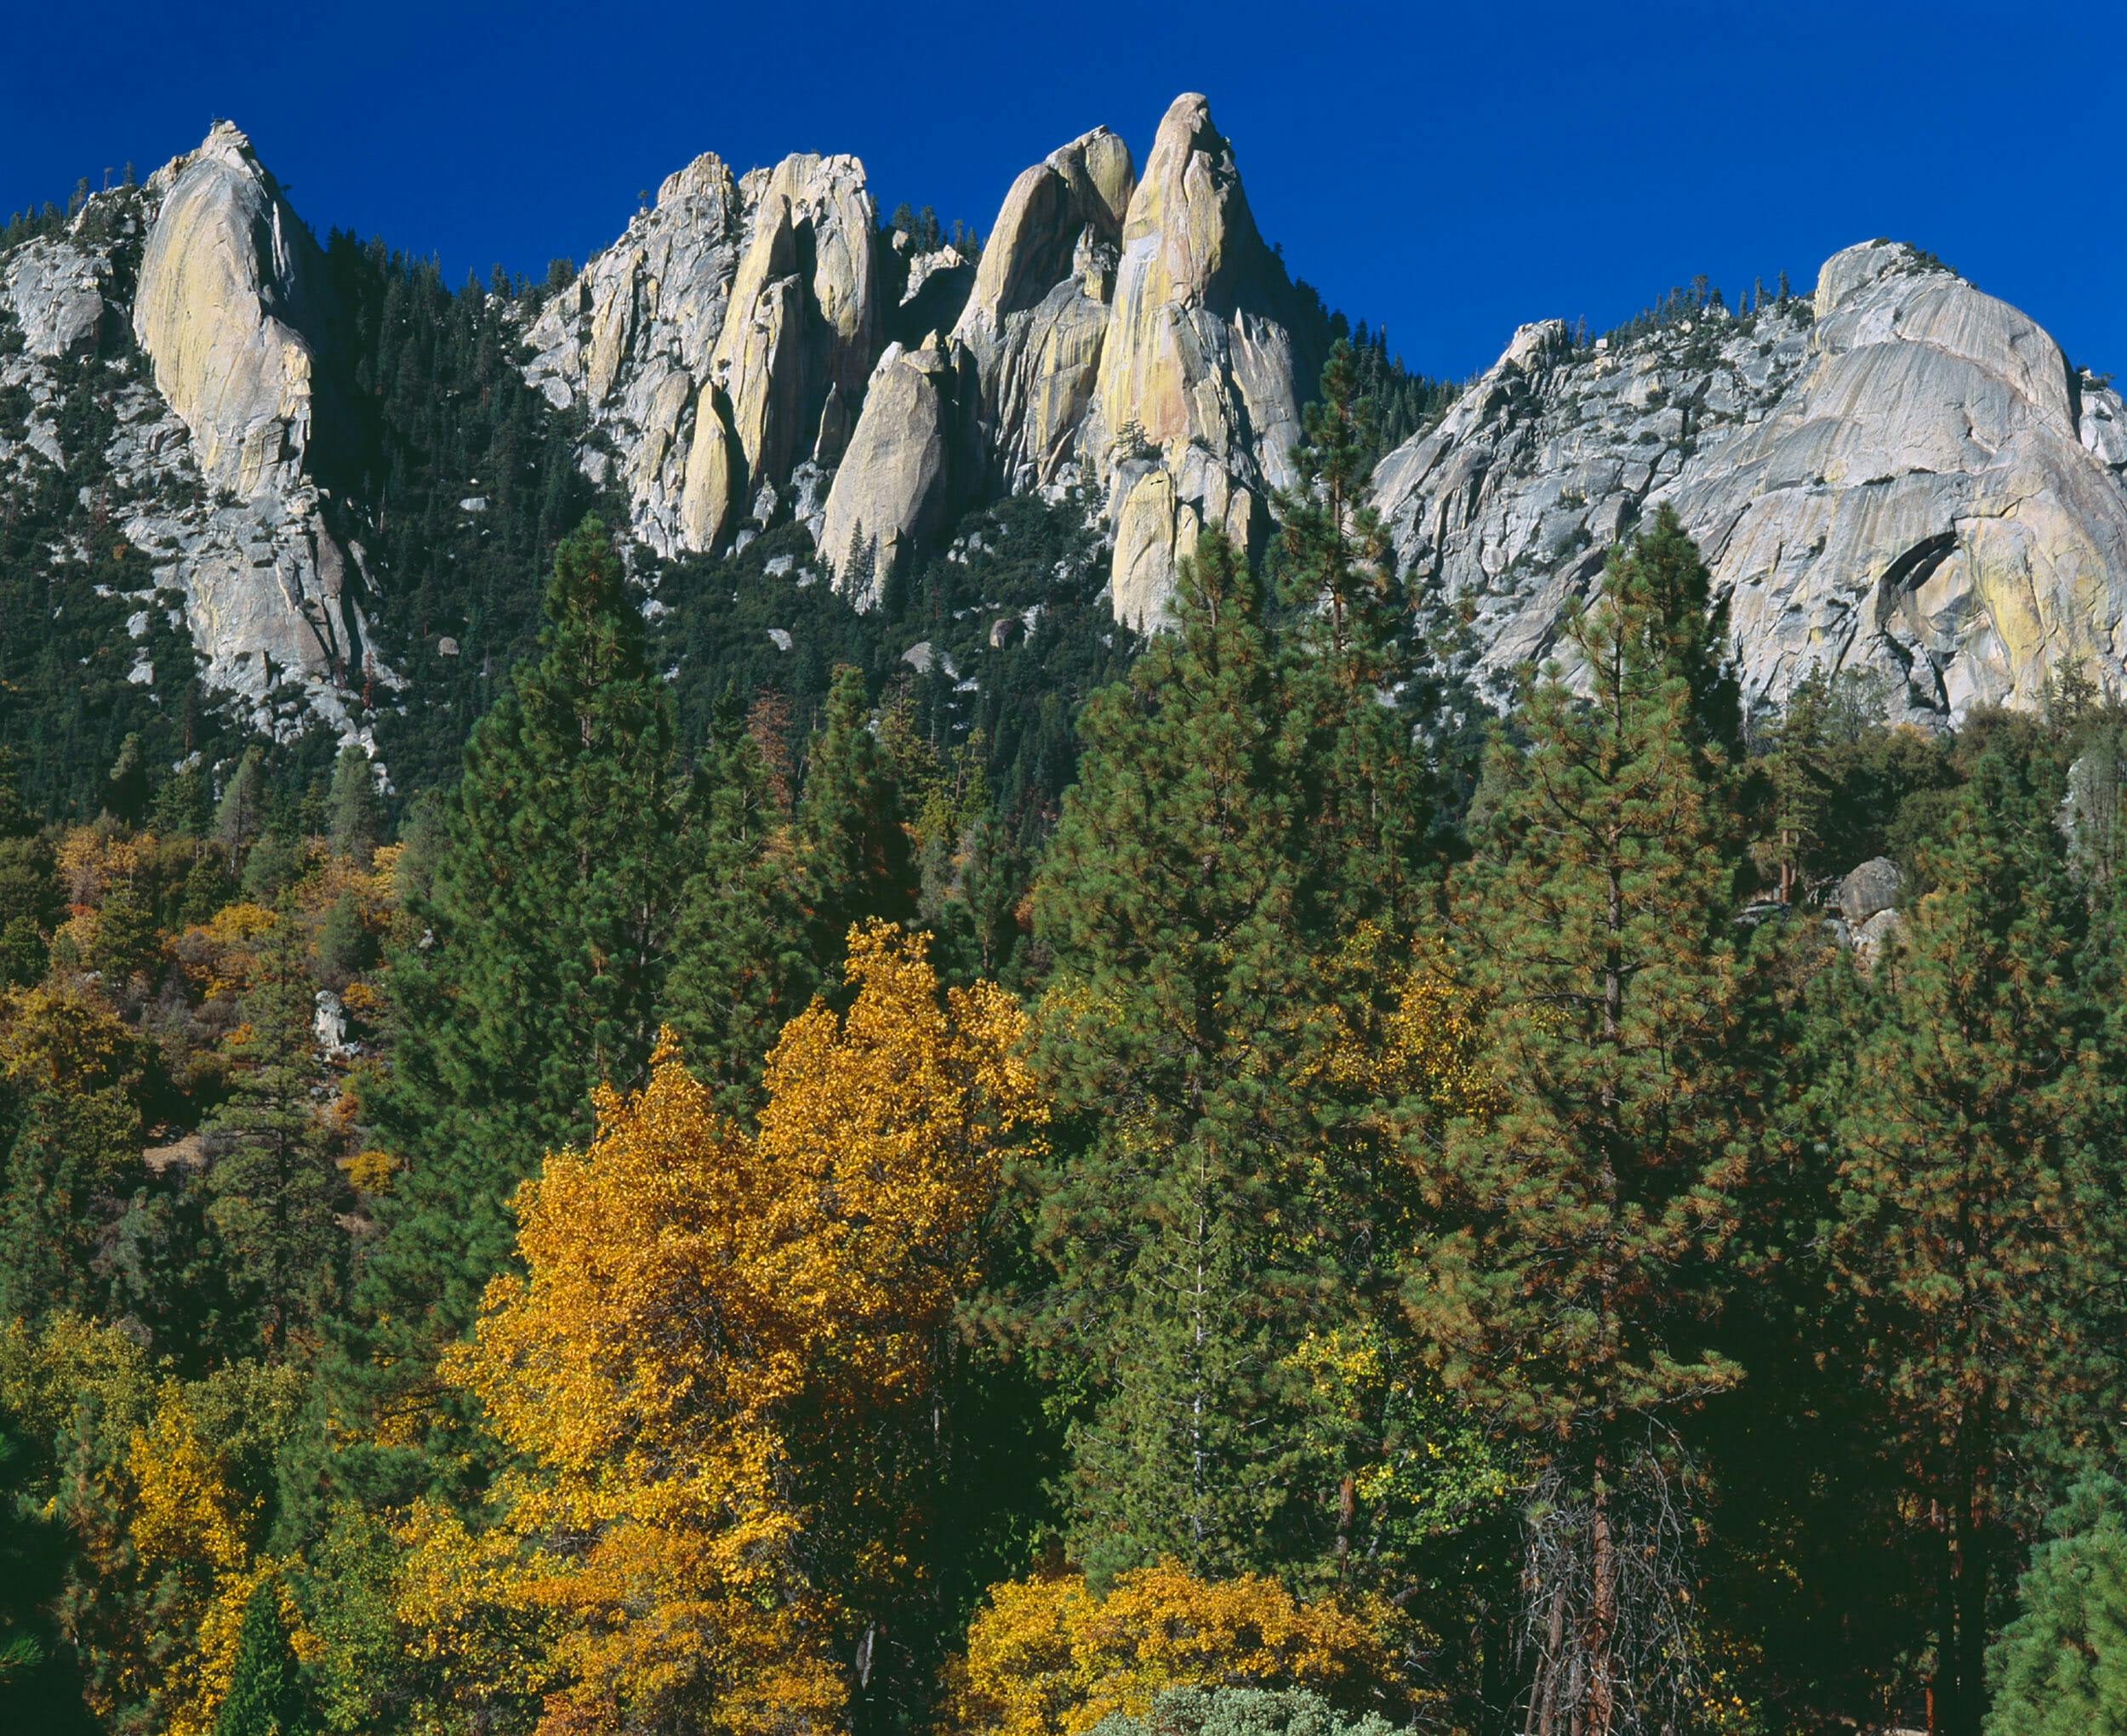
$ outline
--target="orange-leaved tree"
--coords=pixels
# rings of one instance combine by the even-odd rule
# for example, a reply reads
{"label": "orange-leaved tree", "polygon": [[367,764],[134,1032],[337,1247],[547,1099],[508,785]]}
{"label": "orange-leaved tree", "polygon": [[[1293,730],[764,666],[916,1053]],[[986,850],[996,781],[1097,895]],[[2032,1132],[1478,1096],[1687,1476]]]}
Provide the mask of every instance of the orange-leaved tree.
{"label": "orange-leaved tree", "polygon": [[766,1106],[750,1135],[723,1118],[667,1040],[638,1095],[602,1094],[596,1135],[585,1151],[556,1153],[516,1201],[522,1273],[494,1282],[476,1334],[448,1363],[517,1461],[472,1524],[425,1506],[411,1523],[400,1614],[435,1665],[440,1698],[538,1712],[541,1732],[661,1730],[694,1722],[740,1732],[842,1722],[867,1693],[921,1585],[927,1454],[957,1303],[975,1288],[1003,1149],[1040,1123],[1040,1107],[1015,1055],[1023,1019],[1011,998],[987,984],[941,994],[923,941],[877,924],[850,931],[847,1014],[818,1002],[787,1026],[766,1068]]}

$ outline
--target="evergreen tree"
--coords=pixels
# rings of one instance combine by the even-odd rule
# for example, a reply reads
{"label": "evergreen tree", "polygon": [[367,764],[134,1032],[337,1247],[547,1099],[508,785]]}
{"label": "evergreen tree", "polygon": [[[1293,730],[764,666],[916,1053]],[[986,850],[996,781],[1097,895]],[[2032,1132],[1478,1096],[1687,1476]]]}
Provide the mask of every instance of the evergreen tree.
{"label": "evergreen tree", "polygon": [[438,1346],[462,1329],[511,1244],[506,1200],[517,1181],[590,1129],[593,1088],[632,1080],[649,1055],[668,958],[673,904],[682,879],[680,784],[669,695],[645,658],[642,618],[627,594],[611,538],[590,519],[558,550],[537,654],[513,671],[507,691],[471,735],[460,783],[443,806],[428,887],[408,900],[415,939],[391,958],[394,1066],[372,1095],[377,1126],[407,1171],[379,1207],[383,1232],[361,1272],[348,1370],[378,1403],[425,1380]]}
{"label": "evergreen tree", "polygon": [[358,744],[350,743],[342,748],[334,766],[328,799],[328,842],[333,855],[366,869],[384,835],[384,818],[368,756]]}
{"label": "evergreen tree", "polygon": [[0,840],[17,838],[34,832],[35,823],[22,797],[19,758],[14,748],[0,743]]}
{"label": "evergreen tree", "polygon": [[1360,396],[1352,348],[1339,340],[1322,370],[1320,400],[1305,413],[1305,438],[1295,452],[1297,486],[1279,500],[1283,523],[1277,576],[1282,601],[1298,616],[1286,647],[1286,726],[1297,732],[1296,782],[1309,810],[1302,823],[1308,845],[1303,893],[1326,907],[1319,921],[1350,928],[1365,920],[1407,926],[1415,914],[1428,812],[1425,781],[1408,716],[1383,701],[1405,674],[1399,641],[1404,609],[1386,532],[1366,499],[1377,444],[1372,405]]}
{"label": "evergreen tree", "polygon": [[214,1721],[214,1736],[306,1736],[317,1727],[311,1714],[301,1672],[290,1643],[276,1584],[270,1578],[259,1585],[245,1605],[230,1688]]}
{"label": "evergreen tree", "polygon": [[1793,689],[1777,726],[1771,766],[1778,891],[1782,902],[1793,903],[1805,886],[1808,862],[1822,841],[1829,800],[1829,680],[1820,666]]}
{"label": "evergreen tree", "polygon": [[821,982],[808,951],[803,914],[792,896],[790,816],[749,724],[743,698],[728,688],[717,704],[696,779],[693,861],[677,909],[671,970],[664,997],[664,1019],[679,1034],[696,1075],[717,1084],[723,1105],[736,1113],[746,1103],[782,1025],[804,1005]]}
{"label": "evergreen tree", "polygon": [[308,1333],[337,1296],[345,1244],[335,1215],[345,1192],[312,1096],[316,1070],[307,946],[297,907],[284,897],[261,946],[253,978],[240,1002],[244,1035],[235,1053],[241,1067],[230,1097],[209,1120],[208,1129],[225,1144],[208,1173],[208,1215],[237,1292],[257,1318],[259,1339],[269,1355],[284,1354],[293,1337]]}
{"label": "evergreen tree", "polygon": [[232,864],[237,863],[262,832],[266,817],[267,794],[263,751],[255,745],[246,749],[225,788],[214,814],[214,836],[228,854]]}
{"label": "evergreen tree", "polygon": [[54,1736],[86,1736],[94,1727],[83,1703],[80,1681],[51,1610],[63,1588],[70,1541],[63,1527],[41,1511],[30,1489],[28,1447],[11,1425],[0,1421],[0,1699],[18,1727]]}
{"label": "evergreen tree", "polygon": [[1483,1058],[1497,1095],[1497,1113],[1453,1124],[1439,1158],[1420,1156],[1440,1204],[1441,1232],[1421,1251],[1408,1301],[1443,1380],[1526,1446],[1544,1468],[1525,1585],[1536,1642],[1530,1728],[1615,1731],[1684,1687],[1674,1592],[1643,1568],[1672,1573],[1662,1528],[1677,1471],[1655,1447],[1662,1420],[1736,1378],[1707,1335],[1751,1147],[1750,973],[1735,920],[1742,851],[1736,771],[1725,748],[1740,732],[1702,565],[1674,525],[1660,521],[1632,548],[1613,550],[1599,601],[1567,629],[1588,691],[1576,693],[1554,666],[1521,706],[1529,751],[1497,746],[1487,771],[1489,811],[1453,896],[1465,978],[1490,1008]]}
{"label": "evergreen tree", "polygon": [[875,735],[862,673],[847,665],[837,671],[817,733],[807,754],[803,789],[795,816],[800,879],[813,931],[813,957],[826,981],[837,977],[845,937],[852,925],[874,919],[906,925],[915,917],[916,872],[893,771]]}
{"label": "evergreen tree", "polygon": [[1833,1278],[1856,1318],[1855,1376],[1882,1397],[1883,1419],[1919,1511],[1942,1516],[1927,1534],[1937,1596],[1934,1699],[1941,1728],[1965,1736],[1980,1729],[1990,1597],[1999,1556],[2027,1486],[2032,1450],[2047,1437],[2089,1440],[2118,1373],[2110,1292],[2126,1249],[2111,1157],[2118,1144],[2118,1066],[2107,1063],[2076,968],[2086,908],[2068,873],[2056,814],[2061,793],[2057,767],[2004,736],[1980,756],[1942,833],[1921,855],[1924,885],[1873,986],[1874,1022],[1839,1083],[1829,1255]]}
{"label": "evergreen tree", "polygon": [[2108,1477],[2094,1477],[2079,1485],[2049,1526],[2053,1536],[2038,1546],[2017,1589],[2018,1614],[1991,1648],[1986,1661],[1993,1703],[1985,1727],[1986,1736],[2077,1736],[2127,1728],[2127,1520],[2122,1517],[2122,1487]]}
{"label": "evergreen tree", "polygon": [[136,824],[146,816],[150,802],[150,788],[145,750],[139,733],[128,733],[109,771],[103,810],[114,818],[126,824]]}
{"label": "evergreen tree", "polygon": [[1036,886],[1035,931],[1054,959],[1039,1020],[1036,1056],[1060,1118],[1052,1161],[1038,1180],[1038,1244],[1056,1268],[1046,1315],[1092,1375],[1097,1403],[1074,1433],[1074,1553],[1096,1579],[1169,1556],[1212,1575],[1273,1563],[1315,1493],[1299,1485],[1303,1437],[1287,1360],[1333,1282],[1308,1206],[1309,1117],[1296,1080],[1306,1071],[1308,961],[1295,943],[1294,803],[1285,766],[1280,691],[1257,590],[1237,551],[1214,529],[1177,574],[1175,632],[1155,639],[1125,681],[1095,695],[1081,722],[1086,753]]}
{"label": "evergreen tree", "polygon": [[0,1058],[0,1318],[35,1322],[58,1310],[94,1312],[105,1297],[94,1260],[102,1232],[141,1177],[142,1120],[139,1107],[145,1059],[137,1039],[117,1017],[81,988],[32,990],[11,1006]]}
{"label": "evergreen tree", "polygon": [[150,829],[162,835],[198,839],[206,837],[212,824],[212,809],[205,777],[197,764],[187,764],[168,777],[155,790],[148,821]]}

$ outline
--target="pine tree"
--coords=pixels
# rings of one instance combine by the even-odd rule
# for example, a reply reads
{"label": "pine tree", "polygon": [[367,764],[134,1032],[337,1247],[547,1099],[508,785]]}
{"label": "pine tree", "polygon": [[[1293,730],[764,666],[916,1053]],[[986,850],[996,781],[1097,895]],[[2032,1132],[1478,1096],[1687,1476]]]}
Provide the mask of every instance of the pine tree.
{"label": "pine tree", "polygon": [[328,799],[328,843],[334,856],[366,869],[384,835],[384,818],[368,756],[358,744],[350,743],[343,747],[334,766]]}
{"label": "pine tree", "polygon": [[145,749],[138,732],[128,733],[107,777],[103,810],[113,818],[128,824],[138,824],[145,816],[149,808],[150,791]]}
{"label": "pine tree", "polygon": [[230,1688],[215,1718],[213,1736],[304,1736],[318,1727],[311,1715],[299,1666],[291,1646],[275,1582],[263,1580],[245,1604]]}
{"label": "pine tree", "polygon": [[589,519],[558,549],[539,645],[468,742],[462,778],[443,806],[430,885],[409,903],[418,940],[392,954],[389,975],[394,1021],[392,1062],[371,1104],[381,1136],[407,1171],[379,1207],[383,1232],[360,1274],[347,1372],[371,1391],[363,1403],[404,1401],[425,1380],[437,1347],[463,1328],[510,1246],[506,1198],[543,1157],[589,1131],[594,1087],[634,1079],[649,1054],[669,954],[672,908],[682,879],[681,788],[669,694],[646,660],[642,618],[624,589],[618,553],[601,523]]}
{"label": "pine tree", "polygon": [[345,1244],[335,1217],[345,1192],[312,1096],[316,1073],[308,949],[297,906],[285,896],[259,949],[253,978],[239,1004],[245,1035],[235,1053],[241,1067],[230,1097],[207,1124],[224,1146],[208,1173],[209,1217],[236,1289],[256,1316],[260,1341],[270,1356],[287,1353],[292,1337],[306,1335],[339,1294]]}
{"label": "pine tree", "polygon": [[1284,1368],[1326,1288],[1304,1198],[1308,1117],[1296,1079],[1306,1069],[1305,959],[1293,942],[1292,794],[1282,765],[1280,692],[1257,589],[1235,548],[1212,530],[1177,576],[1175,632],[1154,640],[1126,680],[1094,696],[1083,717],[1084,759],[1037,883],[1035,928],[1054,962],[1038,1022],[1037,1061],[1060,1118],[1052,1162],[1039,1181],[1038,1244],[1056,1267],[1046,1312],[1094,1375],[1099,1398],[1075,1432],[1075,1552],[1096,1579],[1171,1555],[1200,1572],[1223,1574],[1276,1558],[1279,1533],[1303,1523],[1307,1491],[1295,1487],[1303,1435]]}
{"label": "pine tree", "polygon": [[2121,1510],[2127,1494],[2116,1481],[2100,1476],[2082,1483],[2050,1523],[2050,1539],[2038,1546],[2017,1589],[2018,1613],[1988,1653],[1986,1672],[1993,1705],[1984,1726],[1987,1736],[2079,1736],[2127,1727],[2127,1521]]}
{"label": "pine tree", "polygon": [[35,830],[35,822],[21,796],[19,755],[12,747],[0,743],[0,840],[26,835]]}
{"label": "pine tree", "polygon": [[1377,442],[1371,403],[1360,396],[1352,347],[1339,341],[1322,370],[1320,400],[1305,413],[1305,438],[1294,453],[1298,484],[1279,501],[1283,524],[1277,578],[1282,602],[1298,613],[1285,648],[1287,727],[1297,731],[1295,780],[1309,809],[1302,824],[1309,845],[1303,891],[1325,908],[1318,921],[1351,929],[1364,920],[1407,927],[1420,896],[1429,794],[1407,715],[1383,701],[1405,674],[1400,635],[1405,610],[1386,532],[1366,499]]}
{"label": "pine tree", "polygon": [[2029,1444],[2047,1436],[2086,1438],[2119,1369],[2108,1294],[2126,1249],[2111,1156],[2118,1146],[2118,1065],[2107,1066],[2098,1019],[2077,977],[2086,908],[2067,871],[2056,817],[2061,782],[2051,760],[1999,737],[1981,754],[1942,834],[1921,852],[1922,891],[1873,985],[1875,1020],[1839,1086],[1830,1272],[1856,1316],[1855,1376],[1884,1397],[1882,1419],[1921,1511],[1942,1515],[1929,1540],[1938,1597],[1934,1698],[1941,1727],[1963,1736],[1979,1731],[1983,1703],[1982,1665],[1995,1566],[2029,1474]]}
{"label": "pine tree", "polygon": [[0,1318],[36,1321],[57,1310],[93,1312],[104,1299],[95,1261],[100,1237],[123,1201],[141,1181],[142,1118],[139,1106],[146,1057],[137,1039],[117,1016],[83,988],[54,985],[13,998],[0,1050]]}
{"label": "pine tree", "polygon": [[1809,858],[1822,843],[1830,797],[1827,750],[1829,745],[1829,682],[1820,666],[1793,690],[1777,727],[1771,766],[1779,896],[1782,902],[1793,903],[1805,884]]}
{"label": "pine tree", "polygon": [[263,752],[255,745],[246,749],[227,783],[215,811],[214,835],[227,852],[233,865],[238,862],[261,832],[265,822],[267,795]]}
{"label": "pine tree", "polygon": [[1719,1256],[1734,1225],[1750,1151],[1749,971],[1735,919],[1742,852],[1735,769],[1724,747],[1740,730],[1718,664],[1723,622],[1708,610],[1705,569],[1681,533],[1661,521],[1633,549],[1613,551],[1600,600],[1568,629],[1588,692],[1575,692],[1554,665],[1522,705],[1528,753],[1497,746],[1487,773],[1490,810],[1453,896],[1466,980],[1490,1007],[1484,1053],[1497,1111],[1454,1124],[1437,1159],[1422,1154],[1441,1231],[1421,1252],[1408,1302],[1443,1380],[1499,1426],[1520,1437],[1544,1470],[1525,1586],[1537,1645],[1529,1727],[1609,1733],[1681,1683],[1669,1588],[1639,1599],[1620,1567],[1665,1562],[1659,1513],[1676,1471],[1651,1444],[1662,1418],[1731,1384],[1737,1374],[1707,1340]]}
{"label": "pine tree", "polygon": [[735,1113],[745,1105],[778,1033],[821,984],[809,951],[803,914],[793,895],[790,813],[750,728],[741,695],[729,689],[718,702],[695,783],[694,861],[680,901],[663,1019],[679,1034],[692,1067]]}
{"label": "pine tree", "polygon": [[862,672],[847,665],[838,670],[824,710],[821,726],[807,752],[802,793],[796,812],[796,841],[801,884],[813,931],[814,963],[829,981],[838,976],[843,940],[852,926],[873,919],[906,925],[915,919],[917,875],[892,769],[875,737]]}

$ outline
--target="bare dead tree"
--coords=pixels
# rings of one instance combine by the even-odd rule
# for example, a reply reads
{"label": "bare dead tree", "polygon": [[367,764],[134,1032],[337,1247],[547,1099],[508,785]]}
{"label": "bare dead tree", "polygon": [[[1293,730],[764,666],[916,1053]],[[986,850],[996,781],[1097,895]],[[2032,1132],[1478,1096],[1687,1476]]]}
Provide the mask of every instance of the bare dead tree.
{"label": "bare dead tree", "polygon": [[1656,1437],[1623,1454],[1601,1502],[1554,1466],[1536,1484],[1526,1521],[1517,1663],[1528,1691],[1520,1721],[1521,1736],[1682,1736],[1692,1728],[1703,1685],[1699,1641],[1691,1600],[1695,1584],[1690,1495],[1695,1471],[1671,1440]]}

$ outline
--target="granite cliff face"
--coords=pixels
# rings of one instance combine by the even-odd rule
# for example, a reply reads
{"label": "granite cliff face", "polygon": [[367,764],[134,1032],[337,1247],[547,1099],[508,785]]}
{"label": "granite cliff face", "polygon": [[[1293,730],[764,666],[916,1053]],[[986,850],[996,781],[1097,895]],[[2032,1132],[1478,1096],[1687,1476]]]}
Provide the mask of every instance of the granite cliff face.
{"label": "granite cliff face", "polygon": [[1501,360],[1428,431],[1383,460],[1376,483],[1400,553],[1417,576],[1472,610],[1480,670],[1500,692],[1514,665],[1550,654],[1564,611],[1592,591],[1608,544],[1663,502],[1674,505],[1725,595],[1748,694],[1776,703],[1815,667],[1879,672],[1907,715],[1948,722],[1978,703],[2032,704],[2053,671],[2072,666],[2117,683],[2127,662],[2127,423],[2118,395],[2082,378],[2033,322],[1909,248],[1878,242],[1850,248],[1825,263],[1813,298],[1771,305],[1747,319],[1708,312],[1614,349],[1577,349],[1559,322],[1523,327]]}
{"label": "granite cliff face", "polygon": [[[369,658],[357,553],[334,533],[309,461],[321,407],[316,356],[328,322],[318,250],[237,128],[219,122],[199,148],[163,168],[143,187],[113,190],[89,201],[64,236],[34,240],[0,265],[1,302],[24,337],[20,354],[0,361],[0,387],[18,387],[35,407],[21,428],[0,427],[0,478],[28,483],[34,464],[66,470],[85,455],[67,450],[58,412],[67,366],[88,369],[109,402],[115,431],[97,458],[108,468],[127,542],[144,557],[136,625],[175,594],[211,685],[233,696],[262,728],[296,730],[317,719],[345,724],[345,687],[369,675],[391,679]],[[98,358],[114,329],[128,327],[139,346]],[[54,562],[83,558],[82,551],[60,547]],[[151,683],[153,667],[141,663],[134,678]]]}
{"label": "granite cliff face", "polygon": [[1176,560],[1212,521],[1246,541],[1261,537],[1269,490],[1284,483],[1310,357],[1293,335],[1293,287],[1250,216],[1232,154],[1200,96],[1185,95],[1165,116],[1141,180],[1123,140],[1103,128],[1066,144],[1012,183],[978,262],[949,248],[915,257],[898,232],[881,242],[861,165],[850,157],[795,157],[737,179],[710,157],[668,179],[657,202],[533,321],[527,374],[557,407],[583,408],[596,435],[584,461],[596,475],[617,463],[637,535],[660,554],[717,550],[788,514],[809,526],[827,566],[866,601],[961,509],[1000,492],[1082,488],[1121,532],[1112,591],[1118,617],[1140,626],[1160,618]]}
{"label": "granite cliff face", "polygon": [[1245,547],[1252,547],[1267,517],[1269,490],[1291,485],[1290,451],[1299,433],[1299,404],[1311,389],[1320,358],[1301,355],[1291,325],[1291,284],[1257,231],[1245,198],[1231,147],[1214,128],[1204,98],[1184,94],[1167,111],[1124,225],[1109,332],[1103,353],[1089,438],[1117,535],[1113,596],[1118,618],[1143,628],[1161,618],[1177,560],[1188,553],[1202,526],[1221,524]]}

